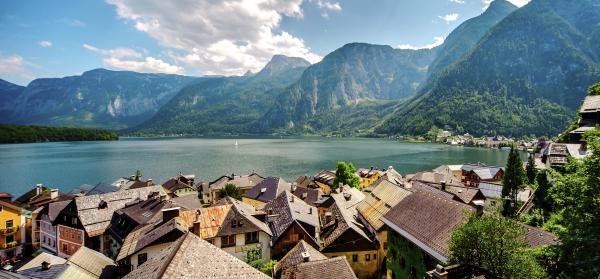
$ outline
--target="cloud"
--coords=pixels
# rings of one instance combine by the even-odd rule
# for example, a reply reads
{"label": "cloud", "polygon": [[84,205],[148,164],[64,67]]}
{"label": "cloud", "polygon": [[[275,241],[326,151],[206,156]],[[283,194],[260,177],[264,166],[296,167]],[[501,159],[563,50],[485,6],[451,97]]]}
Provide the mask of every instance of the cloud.
{"label": "cloud", "polygon": [[324,19],[329,19],[329,15],[328,11],[339,12],[343,9],[339,3],[340,2],[331,2],[319,0],[310,0],[310,2],[312,2],[316,3],[317,7],[322,10],[321,15]]}
{"label": "cloud", "polygon": [[22,56],[15,54],[12,55],[2,56],[0,54],[0,74],[3,78],[12,79],[17,81],[22,84],[26,84],[35,78],[33,76],[26,67],[27,62],[25,60]]}
{"label": "cloud", "polygon": [[420,49],[430,49],[438,46],[442,44],[444,44],[443,43],[445,39],[443,36],[437,36],[433,38],[435,40],[430,44],[429,44],[422,46],[415,46],[408,44],[402,44],[397,46],[398,48],[403,49],[411,49],[415,50]]}
{"label": "cloud", "polygon": [[194,73],[206,74],[240,75],[249,70],[255,72],[265,65],[274,54],[302,57],[312,62],[317,62],[322,58],[315,54],[305,45],[304,41],[280,28],[281,21],[284,16],[299,18],[303,17],[302,0],[232,0],[228,1],[208,0],[201,1],[189,0],[175,1],[153,0],[107,0],[110,4],[114,5],[118,16],[132,23],[137,30],[147,34],[165,48],[165,53]]}
{"label": "cloud", "polygon": [[80,20],[76,19],[61,18],[60,21],[61,22],[74,27],[85,27],[86,25],[86,23]]}
{"label": "cloud", "polygon": [[87,44],[83,44],[82,47],[96,53],[106,56],[103,60],[103,65],[115,68],[140,72],[164,73],[175,74],[184,74],[185,70],[181,67],[176,65],[172,65],[162,60],[150,56],[144,57],[141,53],[129,48],[103,49]]}
{"label": "cloud", "polygon": [[460,4],[465,4],[465,0],[449,0],[450,2]]}
{"label": "cloud", "polygon": [[443,20],[448,24],[457,20],[458,20],[459,16],[459,14],[457,13],[451,13],[453,14],[448,14],[443,16],[439,16],[437,17]]}
{"label": "cloud", "polygon": [[39,45],[43,47],[47,48],[52,46],[52,42],[45,40],[43,40],[39,42]]}
{"label": "cloud", "polygon": [[[507,0],[516,6],[519,7],[521,7],[525,5],[531,1],[529,0]],[[489,6],[494,0],[482,0],[483,5],[484,3],[483,10],[486,10]]]}

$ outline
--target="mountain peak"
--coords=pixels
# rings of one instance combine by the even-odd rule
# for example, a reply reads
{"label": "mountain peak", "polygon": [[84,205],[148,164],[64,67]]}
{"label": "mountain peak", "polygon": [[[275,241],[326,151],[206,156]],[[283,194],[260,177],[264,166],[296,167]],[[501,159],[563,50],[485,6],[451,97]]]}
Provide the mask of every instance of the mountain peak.
{"label": "mountain peak", "polygon": [[486,10],[486,12],[490,11],[494,11],[494,12],[498,11],[504,13],[505,11],[509,11],[509,13],[519,8],[507,0],[496,0],[492,2],[491,2],[489,6]]}
{"label": "mountain peak", "polygon": [[311,63],[304,59],[299,57],[290,57],[283,55],[278,54],[273,56],[272,58],[260,72],[255,76],[272,76],[286,71],[295,68],[303,67],[307,67],[311,65]]}

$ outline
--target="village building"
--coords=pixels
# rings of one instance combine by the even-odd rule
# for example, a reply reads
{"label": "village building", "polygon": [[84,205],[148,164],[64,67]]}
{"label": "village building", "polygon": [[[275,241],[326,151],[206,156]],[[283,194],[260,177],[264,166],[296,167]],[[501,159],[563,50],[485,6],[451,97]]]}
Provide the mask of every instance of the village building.
{"label": "village building", "polygon": [[230,279],[255,278],[266,279],[270,277],[250,266],[241,260],[223,251],[219,248],[211,244],[192,233],[187,233],[163,249],[162,248],[156,256],[150,258],[140,266],[133,270],[123,278],[130,279],[146,279],[161,278],[165,279],[176,278],[196,278],[200,277]]}
{"label": "village building", "polygon": [[477,187],[469,187],[462,184],[459,178],[451,175],[433,172],[420,172],[413,175],[408,178],[410,183],[409,187],[424,191],[439,191],[447,193],[448,198],[475,206],[477,204],[485,203],[487,199],[483,192]]}
{"label": "village building", "polygon": [[390,264],[387,266],[388,272],[388,278],[423,278],[426,272],[436,267],[438,263],[447,264],[449,255],[448,250],[448,244],[453,230],[463,224],[469,216],[467,212],[474,212],[475,208],[463,203],[444,198],[440,195],[423,191],[417,191],[403,199],[383,216],[381,220],[388,228],[388,234],[387,257]]}
{"label": "village building", "polygon": [[335,180],[336,176],[335,172],[327,170],[323,170],[318,173],[318,174],[314,176],[313,180],[316,185],[326,194],[330,193],[333,185],[333,181]]}
{"label": "village building", "polygon": [[583,141],[583,134],[594,129],[600,122],[600,94],[595,96],[587,96],[584,100],[583,104],[579,112],[578,128],[570,132],[569,131],[570,142],[577,143]]}
{"label": "village building", "polygon": [[464,184],[468,186],[477,187],[482,182],[495,182],[502,181],[504,174],[504,168],[495,166],[487,166],[479,164],[466,164],[461,167],[462,174],[461,175],[462,180],[460,181]]}
{"label": "village building", "polygon": [[297,197],[301,199],[310,205],[315,206],[316,206],[316,202],[320,200],[323,196],[323,193],[320,188],[315,188],[317,189],[312,188],[297,186],[296,184],[292,184],[291,187],[291,193]]}
{"label": "village building", "polygon": [[129,176],[131,177],[123,177],[112,182],[111,185],[115,186],[119,188],[119,190],[125,190],[134,189],[151,186],[155,186],[153,182],[153,179],[150,178],[145,181],[141,179],[141,176],[133,175]]}
{"label": "village building", "polygon": [[562,167],[567,164],[568,160],[567,158],[571,156],[576,159],[581,159],[587,156],[588,154],[587,144],[584,142],[580,143],[551,143],[542,151],[542,155],[541,162],[546,165],[547,168],[551,167],[555,168]]}
{"label": "village building", "polygon": [[267,177],[253,187],[243,195],[242,201],[256,207],[261,206],[273,200],[279,195],[285,191],[292,191],[292,184],[279,177]]}
{"label": "village building", "polygon": [[248,175],[239,175],[231,174],[231,176],[226,175],[222,176],[215,180],[211,182],[206,183],[201,183],[197,184],[197,187],[201,192],[203,202],[206,203],[211,204],[216,202],[222,198],[220,195],[219,191],[224,188],[228,184],[232,184],[236,186],[240,189],[241,194],[243,195],[259,183],[265,178],[260,175],[255,173],[252,173]]}
{"label": "village building", "polygon": [[284,191],[273,200],[264,206],[264,211],[267,213],[266,220],[272,232],[272,250],[271,254],[273,259],[280,259],[298,243],[298,241],[303,240],[316,248],[320,248],[319,237],[320,222],[317,208],[308,204],[295,196],[288,191]]}
{"label": "village building", "polygon": [[383,172],[374,167],[372,167],[368,169],[364,168],[360,168],[356,170],[356,174],[360,177],[360,182],[361,188],[365,188],[368,187],[383,175]]}
{"label": "village building", "polygon": [[244,259],[249,251],[257,251],[261,258],[267,261],[271,259],[270,243],[272,234],[268,225],[255,217],[255,215],[264,215],[257,211],[250,205],[229,197],[220,200],[218,205],[200,209],[182,212],[180,218],[184,219],[186,223],[192,224],[190,231],[217,247],[242,260]]}
{"label": "village building", "polygon": [[162,186],[165,190],[169,198],[189,196],[187,195],[193,195],[198,196],[198,191],[194,187],[195,175],[186,175],[180,174],[171,178],[162,184]]}
{"label": "village building", "polygon": [[27,238],[27,226],[30,226],[30,219],[27,217],[28,211],[17,203],[12,201],[0,200],[0,259],[12,258],[18,255],[22,255],[24,251],[24,244]]}
{"label": "village building", "polygon": [[73,200],[65,200],[51,203],[43,207],[38,208],[32,215],[32,217],[35,221],[33,223],[33,249],[41,248],[46,251],[55,255],[58,255],[57,240],[57,226],[54,224],[58,216]]}
{"label": "village building", "polygon": [[111,259],[98,252],[85,247],[84,246],[67,259],[65,259],[46,253],[42,253],[18,269],[16,273],[32,278],[54,278],[61,279],[76,278],[87,279],[110,278],[116,278],[117,274],[116,266]]}
{"label": "village building", "polygon": [[369,231],[369,233],[375,235],[379,245],[377,257],[378,265],[379,266],[383,265],[386,261],[385,259],[386,255],[388,233],[386,228],[380,218],[388,212],[389,210],[408,196],[412,194],[412,191],[406,188],[391,182],[386,179],[381,178],[369,188],[369,192],[365,193],[366,197],[356,206],[359,218]]}
{"label": "village building", "polygon": [[275,279],[307,278],[342,279],[352,279],[357,277],[345,257],[339,257],[329,258],[321,253],[301,239],[297,245],[288,252],[277,264],[274,268],[273,274]]}
{"label": "village building", "polygon": [[395,184],[400,185],[404,185],[406,181],[404,177],[391,166],[388,166],[388,167],[383,173],[381,176],[382,178],[387,180]]}

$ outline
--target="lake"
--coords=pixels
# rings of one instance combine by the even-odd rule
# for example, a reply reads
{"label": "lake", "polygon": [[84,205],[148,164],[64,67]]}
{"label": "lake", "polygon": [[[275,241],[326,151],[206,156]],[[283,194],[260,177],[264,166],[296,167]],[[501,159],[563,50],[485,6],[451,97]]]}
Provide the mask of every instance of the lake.
{"label": "lake", "polygon": [[[504,166],[509,152],[497,150],[424,143],[411,143],[388,139],[336,138],[258,139],[154,138],[125,138],[118,141],[102,142],[68,142],[0,145],[0,190],[18,195],[30,189],[37,183],[67,191],[81,184],[95,184],[99,182],[111,182],[120,177],[134,174],[136,169],[140,169],[144,178],[153,178],[156,183],[161,183],[180,172],[197,175],[196,182],[213,180],[224,174],[244,174],[256,172],[264,176],[279,176],[292,181],[300,175],[313,175],[322,169],[334,169],[337,161],[341,160],[353,162],[357,167],[394,167],[403,175],[434,168],[442,164],[483,163]],[[237,139],[238,147],[233,146]]]}

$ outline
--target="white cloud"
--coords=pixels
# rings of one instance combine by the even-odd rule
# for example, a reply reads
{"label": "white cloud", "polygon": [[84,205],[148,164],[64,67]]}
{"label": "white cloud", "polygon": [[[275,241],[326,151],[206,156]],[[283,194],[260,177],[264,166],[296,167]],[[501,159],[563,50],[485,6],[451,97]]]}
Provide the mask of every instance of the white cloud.
{"label": "white cloud", "polygon": [[[525,5],[531,1],[529,0],[507,0],[516,6],[519,7],[521,7]],[[482,0],[483,5],[484,3],[483,10],[486,10],[489,6],[494,0]]]}
{"label": "white cloud", "polygon": [[439,16],[437,17],[443,20],[448,24],[457,20],[458,20],[459,16],[459,14],[457,13],[451,13],[453,14],[448,14],[443,16]]}
{"label": "white cloud", "polygon": [[433,38],[435,40],[430,44],[429,44],[422,46],[415,46],[408,44],[402,44],[397,46],[398,48],[403,49],[411,49],[415,50],[420,49],[430,49],[438,46],[442,44],[444,44],[443,43],[445,39],[443,36],[437,36]]}
{"label": "white cloud", "polygon": [[465,4],[465,0],[449,0],[450,2],[460,4]]}
{"label": "white cloud", "polygon": [[43,40],[39,42],[39,45],[43,47],[50,47],[52,46],[52,42],[45,40]]}
{"label": "white cloud", "polygon": [[329,19],[329,15],[328,11],[339,12],[343,9],[342,8],[339,2],[331,2],[320,0],[309,0],[310,2],[315,3],[318,8],[322,10],[321,15],[324,19]]}
{"label": "white cloud", "polygon": [[106,56],[103,60],[103,65],[115,68],[140,72],[164,73],[175,74],[184,74],[185,70],[181,67],[176,65],[172,65],[160,59],[149,56],[145,57],[140,53],[132,49],[128,48],[102,49],[96,47],[88,44],[84,44],[81,46],[93,52]]}
{"label": "white cloud", "polygon": [[33,75],[25,68],[27,63],[23,57],[14,53],[13,55],[1,56],[0,54],[0,75],[3,78],[10,78],[16,80],[22,84],[26,84],[30,81],[34,79]]}
{"label": "white cloud", "polygon": [[106,0],[116,7],[117,16],[132,22],[136,29],[146,33],[166,49],[165,53],[177,61],[185,65],[187,69],[199,74],[213,74],[240,75],[249,70],[256,72],[276,54],[302,57],[314,63],[322,58],[313,53],[305,44],[303,40],[280,29],[281,20],[284,16],[301,18],[303,14],[301,6],[303,0],[232,0],[228,1],[210,0],[197,1],[193,0],[172,1],[156,0]]}

